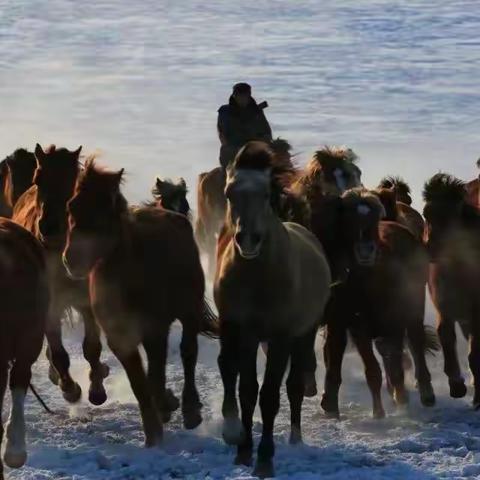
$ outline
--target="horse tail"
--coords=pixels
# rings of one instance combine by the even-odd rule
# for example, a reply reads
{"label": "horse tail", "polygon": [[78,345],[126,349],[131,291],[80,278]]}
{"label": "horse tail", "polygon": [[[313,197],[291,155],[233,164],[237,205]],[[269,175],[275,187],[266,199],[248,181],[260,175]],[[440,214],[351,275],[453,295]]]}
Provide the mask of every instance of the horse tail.
{"label": "horse tail", "polygon": [[425,343],[424,348],[426,353],[433,355],[440,350],[440,344],[435,328],[426,324],[424,327],[425,335]]}
{"label": "horse tail", "polygon": [[205,298],[202,304],[202,308],[200,328],[200,333],[204,336],[214,339],[219,338],[219,323],[218,316],[214,312]]}

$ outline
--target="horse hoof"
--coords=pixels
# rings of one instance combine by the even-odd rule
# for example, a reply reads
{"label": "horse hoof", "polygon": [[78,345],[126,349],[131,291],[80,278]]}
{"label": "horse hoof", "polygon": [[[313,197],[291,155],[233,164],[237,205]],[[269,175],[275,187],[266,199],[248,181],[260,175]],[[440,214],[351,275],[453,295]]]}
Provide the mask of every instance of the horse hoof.
{"label": "horse hoof", "polygon": [[55,368],[51,365],[49,367],[48,375],[51,382],[53,384],[57,386],[59,385],[60,379],[59,375]]}
{"label": "horse hoof", "polygon": [[289,443],[292,445],[295,445],[303,443],[301,429],[297,427],[292,427],[289,439]]}
{"label": "horse hoof", "polygon": [[63,396],[65,400],[69,403],[76,403],[80,400],[82,393],[81,387],[78,383],[74,382],[71,388],[67,390],[62,390]]}
{"label": "horse hoof", "polygon": [[145,447],[148,448],[153,448],[161,446],[163,439],[163,435],[162,433],[158,433],[156,434],[148,437],[148,439],[146,436],[145,443]]}
{"label": "horse hoof", "polygon": [[180,406],[180,402],[178,398],[174,395],[171,389],[166,389],[164,397],[164,408],[165,410],[169,410],[171,412],[176,411]]}
{"label": "horse hoof", "polygon": [[257,461],[253,474],[254,475],[260,478],[270,478],[275,476],[274,471],[273,462],[270,460],[265,461],[261,461],[257,460]]}
{"label": "horse hoof", "polygon": [[242,423],[238,417],[224,418],[222,434],[224,440],[227,445],[239,445],[244,442],[245,435],[245,431]]}
{"label": "horse hoof", "polygon": [[192,409],[183,410],[183,421],[184,427],[188,430],[194,429],[200,425],[203,421],[200,408],[194,408]]}
{"label": "horse hoof", "polygon": [[27,459],[27,455],[26,451],[13,451],[9,450],[8,445],[5,451],[4,458],[5,464],[9,467],[13,469],[21,468],[25,464]]}
{"label": "horse hoof", "polygon": [[405,407],[408,405],[409,401],[409,393],[405,390],[398,392],[397,390],[394,394],[394,400],[397,407]]}
{"label": "horse hoof", "polygon": [[338,403],[333,401],[330,399],[324,394],[321,401],[321,406],[328,418],[340,419],[339,407],[338,409]]}
{"label": "horse hoof", "polygon": [[235,465],[243,465],[249,467],[251,467],[253,463],[252,455],[252,451],[244,451],[246,452],[241,452],[236,455],[234,462]]}
{"label": "horse hoof", "polygon": [[466,395],[467,391],[467,389],[463,380],[449,380],[450,392],[450,396],[453,398],[462,398]]}
{"label": "horse hoof", "polygon": [[99,389],[90,389],[89,392],[89,402],[95,406],[99,406],[105,403],[107,399],[107,395],[105,390],[106,389],[103,388]]}
{"label": "horse hoof", "polygon": [[315,397],[318,393],[316,381],[314,373],[312,372],[313,373],[309,373],[305,374],[304,396],[310,398]]}
{"label": "horse hoof", "polygon": [[434,394],[433,393],[430,395],[421,396],[421,402],[423,406],[428,407],[432,407],[434,406],[436,402],[436,398]]}
{"label": "horse hoof", "polygon": [[385,418],[386,415],[384,409],[382,408],[378,408],[373,410],[373,418],[376,419],[381,419]]}

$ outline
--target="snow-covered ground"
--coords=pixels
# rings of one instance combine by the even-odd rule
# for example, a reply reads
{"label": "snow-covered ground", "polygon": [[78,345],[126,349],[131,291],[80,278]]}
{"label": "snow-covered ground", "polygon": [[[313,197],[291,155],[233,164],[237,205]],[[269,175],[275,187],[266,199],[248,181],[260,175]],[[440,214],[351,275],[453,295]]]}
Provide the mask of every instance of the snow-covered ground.
{"label": "snow-covered ground", "polygon": [[[148,196],[155,174],[186,177],[194,197],[196,174],[215,165],[219,146],[215,131],[216,109],[227,100],[232,84],[243,79],[252,83],[256,97],[271,103],[267,113],[275,133],[291,141],[301,164],[316,147],[325,143],[347,144],[359,153],[366,185],[373,185],[386,173],[402,174],[412,184],[418,206],[422,182],[440,168],[467,179],[477,174],[474,163],[479,155],[480,11],[477,0],[396,1],[390,0],[248,0],[233,2],[229,0],[100,0],[88,2],[65,0],[0,0],[0,158],[22,145],[32,149],[36,141],[101,152],[104,164],[127,169],[126,193],[133,203]],[[249,478],[249,470],[232,466],[233,452],[220,440],[220,380],[216,365],[216,342],[202,339],[197,378],[204,402],[205,423],[195,432],[185,432],[177,415],[168,427],[163,450],[144,451],[137,408],[119,364],[106,352],[113,373],[107,381],[110,402],[98,409],[84,404],[70,410],[47,380],[45,358],[36,365],[34,383],[58,415],[48,416],[30,397],[27,405],[31,456],[25,469],[9,473],[11,479]],[[439,398],[435,409],[422,409],[415,394],[408,412],[393,412],[382,422],[370,419],[370,400],[357,354],[349,353],[344,366],[345,380],[342,395],[342,422],[327,420],[319,413],[319,398],[306,400],[304,418],[305,446],[291,448],[286,442],[289,427],[286,397],[276,425],[277,471],[280,478],[340,479],[469,478],[480,477],[480,415],[471,411],[467,400],[449,400],[439,357],[430,361]],[[75,374],[87,389],[87,370],[80,354],[80,332],[65,332]],[[182,379],[176,333],[170,359],[170,383],[178,393]],[[324,373],[319,361],[319,383]]]}
{"label": "snow-covered ground", "polygon": [[[204,423],[194,431],[183,431],[180,412],[167,427],[163,449],[144,450],[138,408],[124,373],[109,351],[104,353],[112,372],[106,383],[110,400],[102,407],[93,407],[84,401],[74,407],[67,406],[56,388],[48,384],[46,360],[42,357],[35,369],[33,382],[55,414],[51,416],[45,413],[30,393],[27,404],[27,419],[29,434],[29,460],[22,470],[8,472],[10,479],[34,480],[47,479],[79,480],[102,479],[250,479],[250,469],[233,466],[234,450],[222,442],[220,405],[222,397],[221,382],[216,364],[217,346],[215,341],[202,338],[197,375],[199,389],[204,405]],[[381,421],[371,418],[370,400],[358,355],[350,351],[344,365],[344,385],[341,391],[342,420],[338,421],[325,418],[319,409],[319,398],[305,399],[303,419],[305,445],[292,447],[288,444],[289,426],[288,402],[284,391],[275,429],[277,449],[276,462],[278,478],[309,479],[390,479],[478,478],[480,474],[480,415],[472,410],[467,400],[453,400],[449,398],[439,358],[430,358],[438,399],[437,406],[429,409],[422,408],[410,378],[411,404],[408,411],[395,411],[385,390],[383,394],[389,417]],[[73,372],[86,392],[88,384],[85,364],[81,354],[81,328],[67,331],[67,346],[73,357]],[[178,347],[180,328],[174,327],[172,334],[169,362],[169,384],[180,394],[183,379]],[[258,443],[261,428],[259,411],[255,415],[255,438]],[[322,382],[324,368],[320,360],[317,381]],[[263,366],[263,357],[259,354],[259,365]]]}

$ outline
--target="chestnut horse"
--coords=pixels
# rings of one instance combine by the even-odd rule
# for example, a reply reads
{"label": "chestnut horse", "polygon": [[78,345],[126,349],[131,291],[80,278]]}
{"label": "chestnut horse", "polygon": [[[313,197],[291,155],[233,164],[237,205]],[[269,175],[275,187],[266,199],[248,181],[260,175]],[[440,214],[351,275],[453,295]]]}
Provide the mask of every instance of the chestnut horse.
{"label": "chestnut horse", "polygon": [[[282,223],[276,210],[281,190],[276,176],[274,155],[268,145],[262,142],[249,142],[240,150],[227,174],[226,196],[228,205],[224,228],[219,238],[217,271],[214,288],[215,300],[219,311],[221,348],[218,360],[224,388],[224,397],[222,411],[224,419],[224,439],[228,443],[237,445],[236,463],[250,465],[252,460],[252,418],[258,395],[256,360],[259,342],[268,342],[266,373],[260,395],[263,430],[258,452],[255,474],[261,477],[273,476],[274,443],[273,438],[274,421],[279,408],[279,391],[289,358],[291,363],[287,384],[287,390],[291,411],[291,444],[301,440],[301,408],[304,395],[304,379],[307,359],[329,296],[330,272],[322,247],[312,233],[296,223]],[[236,393],[237,376],[240,375],[239,390],[242,422],[240,424]]]}
{"label": "chestnut horse", "polygon": [[[208,277],[213,278],[215,271],[215,259],[217,239],[224,222],[227,205],[224,192],[226,177],[226,173],[220,166],[208,172],[201,173],[198,178],[197,191],[197,218],[195,226],[195,232],[196,238],[202,252],[206,253],[208,264]],[[278,137],[270,143],[275,155],[275,160],[284,171],[288,167],[293,170],[291,150],[291,145],[286,141]]]}
{"label": "chestnut horse", "polygon": [[[383,178],[377,188],[382,201],[388,201],[384,193],[388,191],[394,193],[395,202],[395,206],[391,205],[387,207],[387,218],[400,223],[410,229],[417,239],[422,240],[424,229],[424,221],[421,214],[411,206],[412,202],[411,194],[409,185],[401,178],[397,176],[389,176]],[[389,210],[392,218],[389,218]]]}
{"label": "chestnut horse", "polygon": [[31,187],[33,177],[36,167],[36,162],[34,154],[20,147],[10,155],[0,162],[0,216],[11,218],[14,206],[20,197],[27,189]]}
{"label": "chestnut horse", "polygon": [[152,189],[152,193],[155,201],[146,206],[156,206],[173,211],[188,217],[190,216],[191,212],[189,203],[187,199],[188,188],[184,179],[180,178],[175,182],[169,179],[162,180],[161,178],[157,177],[154,187]]}
{"label": "chestnut horse", "polygon": [[101,349],[100,334],[90,307],[87,282],[69,279],[62,264],[61,256],[65,243],[67,227],[67,219],[66,204],[73,194],[76,180],[80,167],[79,158],[81,147],[72,152],[64,148],[56,149],[54,145],[44,152],[38,143],[35,149],[36,167],[32,185],[18,200],[14,207],[12,219],[30,231],[45,247],[49,279],[52,298],[46,332],[48,345],[47,354],[50,361],[49,375],[52,382],[60,386],[64,397],[69,402],[77,402],[81,396],[81,388],[71,377],[69,371],[70,362],[69,357],[62,343],[61,321],[64,314],[69,312],[72,307],[80,313],[85,326],[85,336],[83,344],[84,355],[90,366],[90,380],[89,399],[92,404],[99,405],[105,402],[106,396],[103,381],[108,374],[108,367],[100,361]]}
{"label": "chestnut horse", "polygon": [[[75,278],[89,278],[91,304],[97,321],[105,332],[109,347],[124,367],[140,408],[147,447],[161,442],[163,432],[162,419],[168,420],[172,411],[179,407],[176,398],[165,388],[169,326],[178,318],[184,328],[180,347],[185,376],[182,407],[185,428],[194,428],[201,423],[201,405],[195,383],[195,371],[198,351],[197,336],[200,332],[213,333],[217,330],[216,320],[204,300],[204,277],[191,225],[186,217],[166,210],[149,207],[130,209],[120,190],[123,171],[113,173],[97,168],[93,160],[89,160],[78,179],[73,196],[68,205],[69,227],[63,262],[70,275]],[[139,350],[140,345],[144,346],[148,360],[148,373],[145,374]]]}
{"label": "chestnut horse", "polygon": [[384,417],[381,393],[382,376],[380,367],[373,353],[371,341],[375,339],[376,345],[384,363],[388,386],[397,404],[402,405],[407,403],[408,395],[405,389],[402,363],[404,339],[407,333],[416,369],[416,374],[422,403],[427,406],[433,405],[435,401],[430,375],[425,360],[425,351],[429,348],[436,349],[433,339],[427,339],[425,327],[423,323],[428,262],[423,246],[407,228],[395,222],[382,220],[385,214],[383,205],[375,194],[363,189],[352,189],[343,195],[338,206],[336,231],[338,235],[336,258],[343,258],[342,264],[347,267],[342,280],[334,289],[326,315],[327,331],[324,350],[326,368],[325,389],[321,405],[327,413],[335,416],[339,416],[338,395],[341,379],[341,367],[349,330],[364,363],[367,382],[372,393],[374,417]]}
{"label": "chestnut horse", "polygon": [[426,182],[423,193],[425,202],[424,213],[426,220],[425,238],[430,255],[430,265],[429,286],[432,299],[438,313],[437,328],[444,355],[444,371],[448,377],[451,396],[455,398],[465,397],[467,391],[464,379],[461,374],[456,348],[455,322],[459,322],[462,331],[471,346],[468,359],[474,382],[474,392],[473,405],[477,411],[480,407],[480,211],[467,202],[465,184],[449,174],[437,174]]}
{"label": "chestnut horse", "polygon": [[[4,461],[10,468],[18,468],[24,465],[27,457],[25,433],[24,404],[26,394],[31,378],[31,367],[38,357],[42,348],[49,302],[49,293],[43,248],[29,232],[7,219],[0,219],[0,303],[1,307],[0,334],[0,415],[8,380],[11,393],[11,408],[10,415],[6,428],[6,445],[4,453]],[[4,430],[0,419],[0,444],[1,446]],[[3,465],[0,460],[0,479],[3,480]]]}

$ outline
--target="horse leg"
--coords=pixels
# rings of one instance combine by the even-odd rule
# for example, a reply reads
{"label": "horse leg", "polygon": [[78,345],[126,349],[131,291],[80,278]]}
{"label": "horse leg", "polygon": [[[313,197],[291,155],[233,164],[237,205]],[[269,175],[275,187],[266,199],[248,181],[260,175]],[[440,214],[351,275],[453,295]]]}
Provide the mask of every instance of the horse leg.
{"label": "horse leg", "polygon": [[327,332],[324,347],[324,358],[326,369],[324,391],[321,402],[321,405],[326,414],[334,417],[339,418],[338,394],[342,379],[341,376],[342,362],[347,343],[347,337],[346,330],[343,326],[332,323],[327,325]]}
{"label": "horse leg", "polygon": [[301,420],[301,410],[306,388],[306,373],[310,372],[312,351],[311,348],[311,342],[312,334],[310,333],[302,337],[297,339],[293,342],[290,357],[290,371],[286,383],[288,400],[290,404],[291,422],[290,444],[302,443]]}
{"label": "horse leg", "polygon": [[316,327],[312,332],[308,334],[303,342],[303,348],[307,351],[304,355],[304,360],[305,362],[303,376],[304,374],[304,396],[310,398],[316,396],[318,392],[315,374],[317,366],[317,361],[315,351],[315,343],[318,329]]}
{"label": "horse leg", "polygon": [[404,379],[403,360],[403,334],[401,331],[399,335],[386,338],[384,337],[376,339],[375,343],[378,351],[383,359],[386,371],[386,375],[389,377],[393,390],[393,397],[396,404],[400,406],[408,404],[408,393],[405,387]]}
{"label": "horse leg", "polygon": [[440,315],[438,316],[437,323],[437,330],[444,356],[444,371],[449,380],[450,392],[450,396],[454,398],[461,398],[465,396],[467,391],[463,377],[462,377],[457,355],[456,342],[455,323],[453,319]]}
{"label": "horse leg", "polygon": [[478,327],[474,327],[473,331],[469,338],[470,348],[468,358],[470,369],[472,373],[474,382],[474,394],[473,405],[475,410],[480,410],[480,332],[478,332]]}
{"label": "horse leg", "polygon": [[[168,343],[169,327],[159,329],[154,333],[148,336],[144,339],[143,344],[147,355],[148,363],[148,380],[155,404],[158,412],[161,416],[164,424],[170,421],[172,412],[178,408],[179,404],[178,400],[171,392],[167,392],[166,385],[166,367],[168,351]],[[170,398],[173,397],[174,401]]]}
{"label": "horse leg", "polygon": [[223,438],[226,443],[230,445],[238,445],[242,443],[244,436],[244,432],[243,425],[240,421],[236,393],[237,378],[239,371],[239,336],[238,328],[225,322],[221,322],[220,337],[220,351],[218,359],[218,363],[224,389],[224,397],[222,407],[222,414],[224,419],[223,428]]}
{"label": "horse leg", "polygon": [[[4,431],[2,419],[3,404],[8,378],[8,365],[6,361],[2,358],[0,365],[0,448],[2,444]],[[0,480],[4,480],[3,469],[3,464],[0,458]]]}
{"label": "horse leg", "polygon": [[420,317],[407,327],[407,335],[409,343],[409,348],[412,355],[415,367],[415,374],[420,394],[421,401],[423,405],[429,407],[435,405],[435,396],[431,381],[431,376],[427,365],[425,356],[426,342],[426,337],[425,328],[423,322],[423,318]]}
{"label": "horse leg", "polygon": [[279,409],[280,397],[280,389],[282,381],[287,365],[290,352],[290,347],[288,343],[284,341],[272,341],[269,345],[265,374],[263,383],[260,394],[260,405],[263,427],[261,440],[258,449],[257,459],[254,474],[261,478],[274,477],[273,459],[275,451],[273,437],[274,421]]}
{"label": "horse leg", "polygon": [[100,339],[100,331],[90,306],[84,307],[78,309],[83,319],[84,323],[85,334],[83,344],[83,351],[84,357],[90,365],[90,371],[89,376],[90,380],[89,397],[89,401],[94,405],[102,405],[107,399],[107,395],[102,381],[109,375],[109,367],[100,361],[102,346]]}
{"label": "horse leg", "polygon": [[195,374],[198,352],[198,331],[197,322],[194,320],[195,316],[182,321],[183,329],[180,349],[184,372],[184,386],[182,396],[182,411],[185,428],[190,429],[195,428],[202,423],[201,410],[202,406],[196,386],[195,378]]}
{"label": "horse leg", "polygon": [[382,377],[382,372],[379,364],[372,347],[372,339],[363,332],[357,331],[352,331],[352,338],[364,364],[366,380],[372,396],[373,406],[373,414],[374,418],[385,418],[385,413],[381,397]]}
{"label": "horse leg", "polygon": [[[78,383],[74,382],[69,372],[70,364],[70,360],[68,354],[65,349],[62,342],[61,323],[61,315],[56,315],[49,318],[46,330],[46,336],[48,344],[47,355],[51,363],[52,370],[49,375],[51,380],[60,386],[65,400],[70,403],[75,403],[79,401],[82,393],[81,388]],[[56,378],[59,382],[55,382]]]}
{"label": "horse leg", "polygon": [[257,371],[256,365],[258,346],[258,340],[250,338],[246,334],[241,340],[239,370],[240,374],[239,387],[239,394],[244,435],[242,441],[237,448],[237,455],[235,460],[235,464],[242,464],[248,466],[252,465],[253,441],[252,435],[253,415],[257,401],[258,393]]}
{"label": "horse leg", "polygon": [[161,443],[163,436],[163,425],[154,405],[153,398],[148,379],[145,373],[141,357],[137,348],[130,351],[126,351],[110,340],[108,340],[109,347],[120,362],[125,370],[133,392],[138,402],[145,436],[145,447],[152,447]]}

